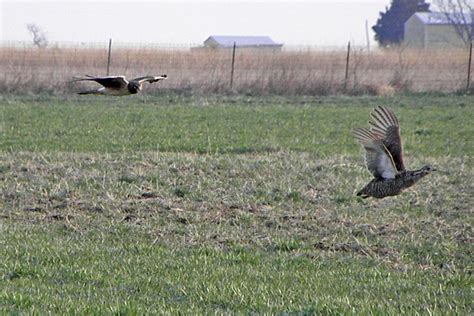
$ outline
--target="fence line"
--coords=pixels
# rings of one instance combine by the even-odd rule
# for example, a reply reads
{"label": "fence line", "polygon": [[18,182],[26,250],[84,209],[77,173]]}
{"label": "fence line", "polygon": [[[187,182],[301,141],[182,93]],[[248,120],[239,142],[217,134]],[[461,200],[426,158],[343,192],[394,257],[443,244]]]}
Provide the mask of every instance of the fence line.
{"label": "fence line", "polygon": [[[253,50],[236,48],[235,53],[230,50],[186,49],[182,46],[123,46],[114,42],[110,75],[140,76],[147,74],[168,74],[169,80],[159,85],[151,85],[144,91],[164,90],[212,93],[229,92],[260,94],[264,93],[318,95],[339,93],[356,94],[390,94],[409,91],[420,92],[451,92],[465,89],[468,60],[466,50],[417,50],[399,49],[370,51],[351,46],[349,56],[345,48],[330,51],[309,49],[277,51]],[[0,45],[0,92],[25,92],[72,93],[82,86],[68,84],[72,76],[85,74],[100,75],[107,73],[107,45],[97,46],[93,43],[76,47],[52,47],[41,49],[32,46]],[[229,84],[229,72],[231,74],[232,88]],[[350,56],[350,65],[346,60]]]}
{"label": "fence line", "polygon": [[346,60],[345,73],[344,86],[344,90],[347,90],[348,81],[349,75],[349,71],[350,55],[351,47],[351,43],[349,40],[347,48]]}
{"label": "fence line", "polygon": [[469,47],[469,53],[467,71],[467,81],[466,90],[470,90],[471,80],[471,73],[472,55],[473,47],[473,43],[471,40]]}
{"label": "fence line", "polygon": [[[146,42],[139,43],[114,41],[114,48],[134,49],[138,49],[142,50],[147,49],[160,50],[183,51],[190,50],[194,48],[203,48],[202,43],[144,43]],[[103,42],[69,42],[65,41],[59,42],[50,42],[47,47],[50,49],[54,48],[55,49],[85,49],[83,48],[92,49],[108,49],[108,40],[104,40]],[[283,51],[337,51],[345,49],[345,45],[334,45],[330,46],[326,45],[285,45],[283,47]],[[0,49],[5,48],[36,48],[32,41],[18,41],[0,40]],[[363,45],[355,45],[352,43],[353,48],[360,50],[365,50],[368,48]]]}

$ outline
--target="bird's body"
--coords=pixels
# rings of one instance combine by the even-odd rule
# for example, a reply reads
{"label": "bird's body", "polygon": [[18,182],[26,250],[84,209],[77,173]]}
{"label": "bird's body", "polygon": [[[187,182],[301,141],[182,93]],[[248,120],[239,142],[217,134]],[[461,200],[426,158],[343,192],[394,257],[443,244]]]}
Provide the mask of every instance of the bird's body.
{"label": "bird's body", "polygon": [[82,81],[94,81],[103,86],[96,89],[79,92],[80,95],[91,94],[97,94],[117,96],[121,96],[135,94],[142,90],[142,84],[145,82],[153,83],[162,80],[167,79],[167,75],[162,75],[160,76],[148,76],[136,78],[130,81],[129,81],[123,76],[114,76],[98,77],[88,76],[84,77],[74,78],[73,82]]}
{"label": "bird's body", "polygon": [[78,92],[79,95],[96,94],[100,95],[104,95],[121,96],[133,94],[135,94],[138,92],[129,92],[129,90],[121,89],[107,89],[104,87],[99,87],[101,88]]}
{"label": "bird's body", "polygon": [[430,172],[423,167],[421,169],[413,171],[404,171],[397,174],[394,179],[375,178],[371,181],[362,189],[356,195],[366,198],[371,196],[375,198],[383,198],[389,196],[395,196],[400,194],[403,190],[408,188],[412,186],[420,179]]}
{"label": "bird's body", "polygon": [[394,196],[400,194],[403,190],[412,186],[419,180],[434,170],[431,166],[427,165],[417,170],[406,170],[403,161],[403,149],[401,141],[399,123],[395,115],[391,109],[378,106],[371,114],[373,121],[370,121],[371,128],[358,128],[353,130],[354,136],[366,150],[366,161],[367,167],[375,178],[356,194],[359,196],[366,197],[383,198],[389,196]]}

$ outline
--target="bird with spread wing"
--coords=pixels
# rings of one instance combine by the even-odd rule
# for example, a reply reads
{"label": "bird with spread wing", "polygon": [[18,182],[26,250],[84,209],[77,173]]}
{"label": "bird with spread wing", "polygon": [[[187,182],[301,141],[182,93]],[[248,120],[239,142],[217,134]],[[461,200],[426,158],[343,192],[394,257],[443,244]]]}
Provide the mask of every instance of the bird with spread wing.
{"label": "bird with spread wing", "polygon": [[85,81],[94,81],[103,86],[96,89],[79,92],[80,95],[91,94],[98,94],[119,96],[135,94],[141,91],[144,82],[153,83],[162,80],[167,79],[167,75],[165,74],[160,76],[147,76],[136,78],[130,81],[129,81],[123,76],[114,76],[96,77],[87,75],[84,77],[74,77],[72,82]]}
{"label": "bird with spread wing", "polygon": [[366,152],[365,157],[367,168],[375,178],[356,194],[365,198],[372,197],[380,199],[389,196],[399,195],[403,190],[412,186],[419,180],[435,169],[428,164],[417,170],[406,170],[403,159],[403,149],[400,134],[400,129],[399,122],[392,109],[380,106],[373,110],[371,114],[370,128],[357,128],[353,130],[354,136],[365,149]]}

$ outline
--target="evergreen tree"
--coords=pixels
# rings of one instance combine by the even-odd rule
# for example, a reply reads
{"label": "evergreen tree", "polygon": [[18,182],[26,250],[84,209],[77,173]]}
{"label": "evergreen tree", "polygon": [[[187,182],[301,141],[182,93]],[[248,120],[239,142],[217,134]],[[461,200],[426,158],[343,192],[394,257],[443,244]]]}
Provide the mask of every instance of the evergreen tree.
{"label": "evergreen tree", "polygon": [[380,16],[376,24],[372,28],[376,34],[375,38],[379,45],[384,47],[393,44],[398,44],[402,42],[404,34],[404,23],[416,12],[429,12],[430,3],[425,3],[425,0],[392,0],[390,8],[386,8],[386,12],[380,12]]}

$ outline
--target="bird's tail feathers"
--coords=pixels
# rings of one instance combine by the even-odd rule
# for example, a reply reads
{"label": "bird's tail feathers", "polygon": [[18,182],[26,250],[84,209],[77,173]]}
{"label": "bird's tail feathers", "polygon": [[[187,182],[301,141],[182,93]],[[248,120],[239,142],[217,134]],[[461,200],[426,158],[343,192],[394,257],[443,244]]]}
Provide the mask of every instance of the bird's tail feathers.
{"label": "bird's tail feathers", "polygon": [[94,76],[88,75],[83,76],[85,77],[73,76],[72,82],[83,81],[87,81],[94,80],[95,78]]}
{"label": "bird's tail feathers", "polygon": [[361,190],[355,195],[360,196],[364,199],[369,198],[369,194],[368,196],[365,192],[364,194],[364,190]]}

